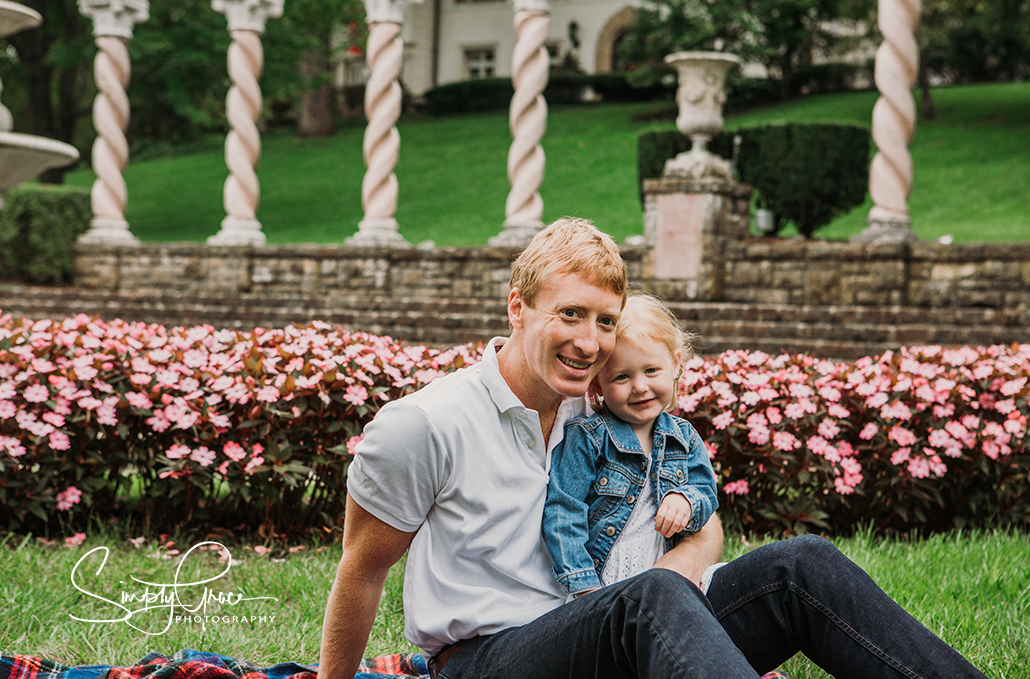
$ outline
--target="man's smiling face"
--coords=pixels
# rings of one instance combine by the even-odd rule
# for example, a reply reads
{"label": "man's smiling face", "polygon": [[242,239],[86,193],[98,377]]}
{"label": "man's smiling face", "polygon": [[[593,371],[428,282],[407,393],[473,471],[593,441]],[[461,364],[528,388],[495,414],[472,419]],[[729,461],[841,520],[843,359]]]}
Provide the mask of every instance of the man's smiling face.
{"label": "man's smiling face", "polygon": [[509,310],[515,303],[518,327],[522,333],[528,377],[539,395],[544,396],[546,392],[564,397],[575,397],[583,395],[614,349],[616,338],[616,330],[623,302],[622,295],[589,282],[578,274],[565,273],[552,275],[537,296],[533,308],[522,304],[515,291],[509,303]]}

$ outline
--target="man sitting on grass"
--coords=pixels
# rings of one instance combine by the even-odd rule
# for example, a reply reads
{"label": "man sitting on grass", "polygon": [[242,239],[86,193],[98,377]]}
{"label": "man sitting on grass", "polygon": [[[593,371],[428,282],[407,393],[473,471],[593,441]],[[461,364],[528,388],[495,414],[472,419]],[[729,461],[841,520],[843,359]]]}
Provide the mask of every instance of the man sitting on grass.
{"label": "man sitting on grass", "polygon": [[761,547],[716,570],[706,593],[699,588],[701,575],[722,554],[722,531],[716,518],[680,543],[647,572],[566,603],[566,592],[554,577],[541,529],[551,449],[562,439],[564,422],[585,412],[584,393],[613,350],[627,284],[624,264],[613,241],[585,221],[562,219],[537,235],[513,265],[508,306],[511,337],[491,340],[481,363],[437,380],[420,391],[384,407],[366,430],[349,471],[343,554],[324,617],[320,679],[351,679],[361,660],[389,569],[408,551],[404,591],[406,637],[426,652],[434,678],[459,679],[672,678],[756,678],[800,651],[838,679],[884,677],[984,678],[983,674],[891,600],[862,570],[822,538],[802,537]]}

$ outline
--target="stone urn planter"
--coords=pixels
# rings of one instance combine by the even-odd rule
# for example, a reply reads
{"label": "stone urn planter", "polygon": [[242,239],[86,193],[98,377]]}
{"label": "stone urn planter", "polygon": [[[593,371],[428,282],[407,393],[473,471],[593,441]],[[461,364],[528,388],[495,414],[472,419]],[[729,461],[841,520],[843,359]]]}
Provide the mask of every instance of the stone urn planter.
{"label": "stone urn planter", "polygon": [[665,61],[677,69],[679,82],[676,99],[678,104],[677,129],[692,140],[692,148],[667,161],[663,172],[664,176],[680,176],[698,179],[706,178],[732,180],[732,170],[728,162],[706,150],[707,141],[722,130],[723,124],[722,110],[726,100],[726,82],[728,74],[741,63],[738,56],[717,52],[694,52],[676,52],[665,57]]}

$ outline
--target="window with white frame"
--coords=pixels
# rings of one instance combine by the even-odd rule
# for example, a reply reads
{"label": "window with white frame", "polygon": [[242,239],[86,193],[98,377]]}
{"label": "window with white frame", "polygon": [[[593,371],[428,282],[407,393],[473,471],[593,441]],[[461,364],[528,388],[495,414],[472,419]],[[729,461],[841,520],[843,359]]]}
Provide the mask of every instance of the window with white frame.
{"label": "window with white frame", "polygon": [[476,79],[489,78],[495,76],[495,71],[496,51],[494,47],[476,47],[474,48],[466,48],[464,52],[465,72],[468,79]]}

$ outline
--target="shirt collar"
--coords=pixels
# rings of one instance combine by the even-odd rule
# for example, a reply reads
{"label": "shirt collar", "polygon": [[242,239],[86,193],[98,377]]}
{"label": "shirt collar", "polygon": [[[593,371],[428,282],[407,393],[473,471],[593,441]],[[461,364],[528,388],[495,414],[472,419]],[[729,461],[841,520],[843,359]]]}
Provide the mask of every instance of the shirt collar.
{"label": "shirt collar", "polygon": [[[481,379],[495,405],[500,412],[506,412],[513,409],[531,410],[524,405],[513,392],[508,384],[500,373],[497,352],[504,344],[507,338],[495,337],[488,344],[483,354],[480,371]],[[586,412],[585,398],[567,398],[560,404],[550,442],[550,448],[562,439],[562,429],[565,421]]]}
{"label": "shirt collar", "polygon": [[[622,452],[633,453],[644,453],[638,437],[630,424],[614,416],[609,409],[605,408],[599,415],[616,447]],[[656,436],[670,436],[678,440],[684,448],[688,447],[680,429],[675,423],[671,415],[663,411],[656,420],[654,430]]]}

